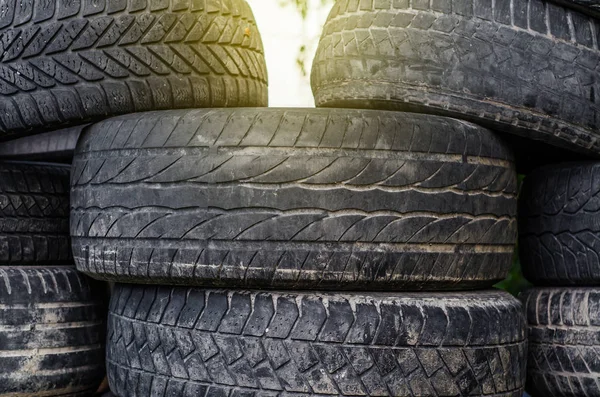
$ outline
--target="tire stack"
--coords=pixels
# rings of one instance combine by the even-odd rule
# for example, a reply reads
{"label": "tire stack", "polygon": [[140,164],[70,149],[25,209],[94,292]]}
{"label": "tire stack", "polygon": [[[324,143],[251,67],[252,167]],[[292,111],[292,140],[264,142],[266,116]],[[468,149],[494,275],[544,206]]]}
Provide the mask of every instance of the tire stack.
{"label": "tire stack", "polygon": [[526,326],[520,301],[489,287],[505,277],[511,265],[516,237],[517,181],[513,154],[504,141],[483,127],[446,117],[373,109],[363,109],[269,109],[265,108],[165,110],[124,115],[96,123],[84,131],[75,153],[71,183],[71,233],[74,257],[79,270],[93,277],[116,283],[109,310],[107,345],[107,367],[111,391],[119,397],[176,396],[319,396],[342,395],[389,396],[522,396],[525,378]]}
{"label": "tire stack", "polygon": [[0,19],[1,54],[0,59],[0,239],[0,396],[13,397],[45,396],[86,397],[107,389],[100,384],[105,376],[105,351],[107,304],[107,286],[89,279],[74,268],[69,231],[70,199],[70,166],[47,162],[71,163],[78,136],[92,123],[115,115],[152,110],[197,107],[267,106],[267,83],[261,41],[250,10],[242,0],[147,1],[143,0],[43,1],[23,0],[3,3]]}
{"label": "tire stack", "polygon": [[102,300],[104,290],[75,271],[69,241],[69,166],[42,163],[11,162],[1,161],[0,169],[0,396],[83,396],[90,395],[97,390],[104,376],[105,305]]}
{"label": "tire stack", "polygon": [[527,177],[523,189],[520,213],[520,249],[525,275],[536,287],[524,292],[521,299],[526,304],[530,338],[530,348],[528,378],[528,390],[534,396],[600,396],[600,364],[598,353],[600,346],[598,326],[600,321],[600,265],[598,243],[598,205],[600,164],[596,162],[557,164],[538,169]]}
{"label": "tire stack", "polygon": [[460,118],[500,132],[515,152],[518,170],[527,175],[520,210],[520,253],[526,277],[537,286],[521,296],[526,305],[530,344],[527,389],[534,397],[559,396],[600,396],[599,324],[600,318],[598,224],[598,201],[600,173],[596,161],[540,166],[567,161],[598,158],[600,151],[599,117],[600,69],[598,2],[582,0],[458,0],[446,1],[394,0],[337,0],[326,23],[312,71],[312,83],[318,107],[345,107],[407,111]]}
{"label": "tire stack", "polygon": [[408,292],[485,289],[504,277],[511,264],[516,236],[516,176],[509,149],[494,135],[481,127],[451,119],[406,113],[367,110],[246,108],[242,109],[178,110],[120,116],[94,125],[81,138],[73,165],[71,196],[71,232],[74,256],[79,270],[94,277],[117,283],[109,311],[107,366],[111,389],[117,396],[180,395],[187,396],[348,395],[433,396],[472,395],[521,396],[523,389],[526,351],[525,324],[520,303],[505,293],[493,290],[470,292]]}

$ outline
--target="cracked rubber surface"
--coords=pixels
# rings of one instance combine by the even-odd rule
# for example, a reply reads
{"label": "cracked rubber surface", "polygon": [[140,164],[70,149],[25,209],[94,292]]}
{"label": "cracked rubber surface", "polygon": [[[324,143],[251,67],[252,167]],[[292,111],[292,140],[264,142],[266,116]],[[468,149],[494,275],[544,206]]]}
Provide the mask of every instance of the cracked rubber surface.
{"label": "cracked rubber surface", "polygon": [[520,198],[519,211],[519,247],[521,261],[524,273],[528,280],[537,285],[600,285],[600,183],[600,164],[591,162],[584,163],[570,163],[540,168],[527,176],[524,182]]}
{"label": "cracked rubber surface", "polygon": [[69,166],[45,163],[15,162],[0,162],[0,265],[58,265],[72,262],[72,258],[69,235]]}
{"label": "cracked rubber surface", "polygon": [[563,397],[593,397],[600,396],[600,362],[598,356],[600,336],[598,311],[600,307],[600,289],[594,288],[534,288],[523,293],[521,299],[526,306],[529,331],[529,353],[527,375],[527,391],[534,397],[550,396]]}
{"label": "cracked rubber surface", "polygon": [[600,29],[598,20],[573,10],[539,0],[437,0],[431,1],[385,0],[342,0],[335,3],[325,27],[312,69],[312,84],[317,106],[392,109],[447,115],[467,119],[496,130],[505,131],[597,157],[600,153],[599,126],[600,81],[598,40],[596,36]]}
{"label": "cracked rubber surface", "polygon": [[96,124],[82,136],[73,164],[71,199],[71,232],[74,257],[79,270],[99,279],[141,283],[282,288],[462,289],[486,287],[505,277],[511,265],[516,233],[516,176],[510,150],[489,131],[468,123],[440,117],[395,112],[316,109],[217,109],[155,112],[123,116]]}
{"label": "cracked rubber surface", "polygon": [[105,307],[98,293],[85,276],[81,275],[71,266],[39,267],[28,267],[0,266],[0,396],[20,397],[41,396],[89,396],[97,389],[104,376]]}
{"label": "cracked rubber surface", "polygon": [[402,396],[486,396],[521,397],[523,392],[527,345],[525,320],[520,302],[505,292],[491,291],[444,294],[435,293],[345,294],[205,290],[183,287],[165,287],[117,285],[110,304],[107,351],[108,372],[111,389],[118,397],[166,396],[323,396],[327,395]]}
{"label": "cracked rubber surface", "polygon": [[244,0],[117,0],[77,1],[7,0],[0,18],[0,141],[88,122],[114,115],[159,109],[201,107],[267,106],[267,76],[261,39],[250,8]]}

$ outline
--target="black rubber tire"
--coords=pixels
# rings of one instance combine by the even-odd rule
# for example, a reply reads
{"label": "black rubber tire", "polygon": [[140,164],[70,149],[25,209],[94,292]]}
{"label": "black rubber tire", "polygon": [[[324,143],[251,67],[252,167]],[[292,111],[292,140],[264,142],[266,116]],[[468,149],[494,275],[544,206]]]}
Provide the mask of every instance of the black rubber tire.
{"label": "black rubber tire", "polygon": [[521,299],[526,306],[529,329],[529,351],[526,390],[534,397],[600,397],[600,361],[598,353],[600,346],[600,337],[598,312],[600,307],[600,288],[534,288],[523,293]]}
{"label": "black rubber tire", "polygon": [[38,161],[55,161],[64,162],[70,164],[72,160],[78,139],[85,125],[53,131],[46,133],[23,137],[15,140],[0,143],[0,158],[4,159]]}
{"label": "black rubber tire", "polygon": [[74,257],[79,270],[97,278],[111,281],[167,284],[316,289],[458,289],[488,287],[506,276],[511,264],[516,236],[516,176],[510,152],[490,131],[457,120],[398,112],[316,109],[223,109],[156,112],[123,116],[94,125],[82,136],[73,164],[71,203],[71,232]]}
{"label": "black rubber tire", "polygon": [[588,14],[597,18],[600,17],[600,0],[551,0],[556,3],[564,6],[573,8],[581,12]]}
{"label": "black rubber tire", "polygon": [[0,162],[0,265],[58,265],[72,262],[69,232],[69,166],[43,163],[11,162]]}
{"label": "black rubber tire", "polygon": [[450,294],[432,293],[346,294],[226,291],[188,288],[117,285],[109,310],[107,352],[107,369],[111,390],[119,397],[166,396],[318,396],[331,395],[400,396],[485,396],[521,397],[525,380],[527,346],[525,320],[520,302],[505,292],[491,291]]}
{"label": "black rubber tire", "polygon": [[41,267],[2,267],[0,269],[0,396],[21,397],[38,396],[91,395],[98,387],[104,376],[104,350],[106,306],[102,301],[102,297],[85,276],[81,275],[71,266]]}
{"label": "black rubber tire", "polygon": [[312,86],[318,106],[405,110],[445,115],[469,120],[496,130],[509,132],[598,157],[600,153],[600,69],[596,68],[600,60],[600,53],[593,32],[600,32],[600,21],[575,11],[540,0],[462,0],[440,1],[377,0],[373,1],[341,0],[335,3],[325,27],[312,69]]}
{"label": "black rubber tire", "polygon": [[157,109],[205,107],[267,106],[267,75],[261,39],[250,8],[245,0],[94,0],[90,2],[74,1],[8,0],[0,17],[0,41],[4,43],[0,63],[0,140],[6,140],[97,120],[116,115]]}
{"label": "black rubber tire", "polygon": [[526,278],[536,285],[600,285],[600,240],[598,236],[600,232],[600,163],[570,163],[540,168],[526,177],[522,189],[519,206],[519,247],[522,266]]}

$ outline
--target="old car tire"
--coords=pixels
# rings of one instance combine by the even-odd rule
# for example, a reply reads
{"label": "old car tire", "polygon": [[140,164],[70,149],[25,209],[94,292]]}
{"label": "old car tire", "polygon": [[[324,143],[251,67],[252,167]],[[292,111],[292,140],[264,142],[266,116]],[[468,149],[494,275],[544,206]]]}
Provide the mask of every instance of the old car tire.
{"label": "old car tire", "polygon": [[71,205],[71,233],[74,256],[78,269],[96,278],[120,282],[221,286],[327,289],[458,289],[488,287],[505,277],[511,265],[516,235],[516,175],[510,151],[493,133],[471,124],[441,117],[381,111],[310,109],[213,109],[152,112],[118,117],[94,125],[82,136],[73,163]]}
{"label": "old car tire", "polygon": [[485,291],[450,294],[431,293],[345,294],[205,290],[183,287],[168,287],[117,285],[109,309],[107,364],[111,390],[119,397],[139,397],[153,395],[194,396],[198,395],[269,396],[296,395],[310,396],[341,395],[386,396],[484,396],[522,397],[525,378],[526,346],[524,318],[520,302],[505,292]]}
{"label": "old car tire", "polygon": [[312,84],[317,106],[404,110],[445,115],[469,120],[496,130],[500,130],[545,142],[552,145],[598,157],[600,153],[600,85],[600,52],[594,32],[600,31],[598,20],[573,10],[541,0],[504,0],[400,1],[378,0],[372,1],[342,0],[336,2],[326,23],[312,69]]}

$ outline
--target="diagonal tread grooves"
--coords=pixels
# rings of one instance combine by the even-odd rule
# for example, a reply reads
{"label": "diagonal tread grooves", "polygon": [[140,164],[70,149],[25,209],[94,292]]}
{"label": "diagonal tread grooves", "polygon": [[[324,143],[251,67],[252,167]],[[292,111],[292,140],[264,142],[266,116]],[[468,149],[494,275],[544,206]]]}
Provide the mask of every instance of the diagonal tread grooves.
{"label": "diagonal tread grooves", "polygon": [[516,176],[511,152],[505,144],[487,130],[471,124],[445,118],[395,112],[331,109],[201,109],[164,111],[122,116],[94,124],[83,134],[73,164],[71,201],[71,233],[76,264],[81,271],[104,279],[153,283],[168,282],[191,285],[290,286],[309,288],[336,286],[345,289],[368,285],[376,289],[402,287],[421,290],[430,282],[447,289],[486,287],[505,276],[516,237]]}
{"label": "diagonal tread grooves", "polygon": [[600,169],[596,163],[573,163],[539,168],[528,175],[524,182],[519,204],[519,232],[521,260],[525,274],[530,280],[540,285],[596,285],[600,279],[600,241],[597,237],[598,230],[597,221],[599,216],[600,188],[598,176]]}

